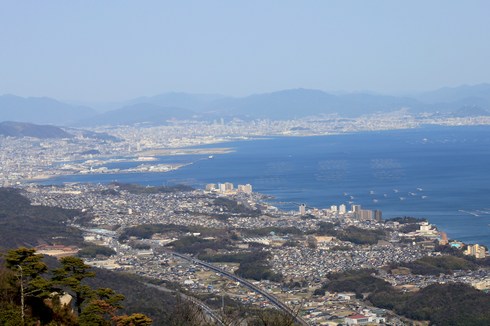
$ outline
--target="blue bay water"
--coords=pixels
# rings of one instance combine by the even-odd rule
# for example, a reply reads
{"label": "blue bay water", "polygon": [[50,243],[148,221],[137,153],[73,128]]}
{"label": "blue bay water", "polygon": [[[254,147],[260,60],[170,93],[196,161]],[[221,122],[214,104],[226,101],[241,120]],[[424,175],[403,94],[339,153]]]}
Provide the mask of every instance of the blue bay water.
{"label": "blue bay water", "polygon": [[237,184],[251,183],[255,191],[274,196],[276,205],[284,209],[297,209],[297,203],[305,203],[310,207],[326,208],[332,205],[359,203],[366,209],[382,209],[384,218],[407,215],[427,218],[452,238],[468,243],[478,243],[490,246],[490,127],[486,126],[470,127],[426,127],[418,129],[310,137],[285,137],[229,143],[225,145],[234,149],[233,153],[214,155],[213,159],[202,159],[208,157],[201,155],[189,155],[176,158],[161,158],[161,162],[153,163],[190,162],[194,163],[176,171],[154,174],[149,173],[64,177],[49,182],[108,182],[113,181],[138,183],[146,185],[159,185],[185,183],[202,188],[207,183],[230,182]]}

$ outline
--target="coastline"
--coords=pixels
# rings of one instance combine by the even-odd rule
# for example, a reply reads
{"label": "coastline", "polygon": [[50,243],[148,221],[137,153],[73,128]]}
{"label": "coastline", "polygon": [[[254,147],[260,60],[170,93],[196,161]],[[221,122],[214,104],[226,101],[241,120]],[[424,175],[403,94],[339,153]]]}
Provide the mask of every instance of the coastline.
{"label": "coastline", "polygon": [[[187,148],[178,148],[158,149],[146,150],[135,153],[139,156],[169,156],[192,155],[211,155],[226,154],[235,151],[231,148],[224,147],[220,148],[215,147],[213,148],[199,148],[191,147]],[[219,143],[211,143],[208,145],[215,145]]]}
{"label": "coastline", "polygon": [[[477,211],[489,206],[484,196],[489,175],[484,163],[489,159],[483,150],[488,142],[488,126],[438,127],[376,132],[360,132],[337,135],[307,137],[285,136],[269,137],[265,143],[260,142],[236,140],[228,145],[226,155],[218,155],[211,160],[205,158],[192,168],[190,163],[168,172],[135,171],[131,173],[124,171],[85,175],[75,174],[63,181],[67,175],[57,175],[52,179],[39,182],[44,184],[70,182],[109,182],[116,179],[120,182],[137,183],[153,185],[184,183],[202,188],[206,183],[229,182],[239,184],[251,183],[255,191],[276,197],[270,202],[301,203],[316,207],[328,207],[352,201],[368,209],[381,209],[385,218],[405,215],[426,218],[451,237],[469,243],[489,238],[487,216],[475,217],[459,211]],[[471,157],[472,149],[468,145],[474,146],[475,153],[480,156]],[[347,198],[341,193],[347,193],[356,199]],[[475,137],[479,142],[475,143],[467,141]],[[204,154],[213,149],[204,147]],[[393,193],[394,189],[398,189],[400,193]],[[292,206],[285,211],[298,208]],[[423,193],[416,190],[423,187]],[[183,160],[193,160],[192,156]],[[384,145],[376,150],[380,143]],[[181,151],[172,149],[173,153]],[[375,195],[369,194],[372,189]]]}
{"label": "coastline", "polygon": [[[133,157],[121,158],[115,158],[118,156],[109,156],[105,158],[100,158],[95,161],[95,165],[90,164],[92,169],[93,165],[98,167],[96,170],[81,170],[77,172],[53,174],[47,174],[45,170],[43,174],[23,179],[22,182],[33,182],[46,181],[57,178],[68,177],[92,175],[92,176],[101,175],[129,174],[144,173],[163,173],[173,171],[195,163],[196,161],[185,163],[174,163],[150,165],[144,163],[151,162],[157,162],[163,157],[168,157],[188,155],[211,155],[207,158],[212,158],[213,155],[220,155],[235,152],[232,148],[223,147],[221,148],[192,148],[159,149],[137,152]],[[139,163],[140,161],[142,164],[134,168],[124,169],[107,169],[104,165],[118,163]],[[93,163],[88,160],[80,164]],[[66,164],[71,164],[71,162],[62,162]],[[198,161],[205,159],[205,157],[197,160]],[[105,169],[99,171],[97,169]]]}

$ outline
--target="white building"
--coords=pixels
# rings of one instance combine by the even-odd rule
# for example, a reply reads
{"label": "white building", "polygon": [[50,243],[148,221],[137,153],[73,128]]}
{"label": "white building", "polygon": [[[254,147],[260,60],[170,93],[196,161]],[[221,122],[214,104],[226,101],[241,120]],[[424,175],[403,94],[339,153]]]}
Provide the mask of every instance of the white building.
{"label": "white building", "polygon": [[346,206],[347,205],[342,204],[340,205],[339,206],[339,214],[346,214],[347,211]]}
{"label": "white building", "polygon": [[241,192],[248,194],[251,194],[252,192],[252,185],[248,184],[244,185],[238,185],[238,191]]}
{"label": "white building", "polygon": [[206,191],[213,191],[217,190],[216,184],[207,184],[205,188]]}
{"label": "white building", "polygon": [[301,204],[299,207],[299,214],[304,215],[306,214],[306,204]]}

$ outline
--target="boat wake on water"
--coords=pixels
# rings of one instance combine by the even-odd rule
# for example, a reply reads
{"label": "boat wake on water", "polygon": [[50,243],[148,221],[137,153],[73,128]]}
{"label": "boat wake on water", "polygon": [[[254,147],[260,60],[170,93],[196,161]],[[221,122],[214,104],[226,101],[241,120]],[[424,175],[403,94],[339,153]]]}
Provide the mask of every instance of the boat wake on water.
{"label": "boat wake on water", "polygon": [[477,217],[488,215],[490,215],[490,210],[486,208],[485,209],[479,210],[467,211],[469,210],[458,210],[459,212],[471,215]]}

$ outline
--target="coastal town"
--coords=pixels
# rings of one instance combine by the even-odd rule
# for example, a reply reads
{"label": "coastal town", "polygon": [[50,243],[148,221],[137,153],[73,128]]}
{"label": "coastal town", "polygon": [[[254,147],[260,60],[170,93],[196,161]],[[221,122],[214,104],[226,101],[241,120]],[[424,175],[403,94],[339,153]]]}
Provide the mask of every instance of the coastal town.
{"label": "coastal town", "polygon": [[[95,128],[88,133],[75,129],[67,129],[72,136],[67,138],[6,137],[0,136],[1,158],[0,175],[0,185],[8,186],[72,175],[98,175],[124,173],[160,173],[178,169],[192,162],[182,163],[169,161],[165,163],[155,162],[158,156],[175,157],[182,155],[198,154],[210,157],[217,154],[226,154],[233,150],[225,146],[227,142],[283,136],[314,136],[344,134],[357,132],[412,129],[425,125],[459,126],[470,125],[490,125],[490,116],[456,118],[409,114],[406,110],[400,110],[392,113],[370,115],[353,118],[343,118],[333,115],[281,121],[267,120],[258,120],[246,121],[235,119],[228,121],[174,121],[166,126],[111,126]],[[122,168],[121,163],[130,163]],[[216,145],[205,147],[201,145]]]}
{"label": "coastal town", "polygon": [[[435,259],[449,256],[444,250],[451,250],[477,261],[488,258],[487,248],[481,244],[467,243],[452,239],[425,220],[384,220],[381,210],[366,209],[354,202],[347,204],[325,202],[325,208],[299,204],[295,210],[284,210],[274,204],[269,196],[255,192],[252,184],[235,185],[224,179],[197,190],[186,185],[151,187],[106,182],[100,183],[56,182],[57,178],[69,176],[95,176],[125,173],[165,173],[193,163],[179,161],[177,156],[197,154],[198,160],[206,160],[232,151],[227,142],[277,136],[299,136],[328,135],[353,132],[414,128],[424,124],[457,125],[490,124],[488,117],[436,119],[432,117],[413,117],[402,110],[396,113],[348,119],[332,117],[284,121],[176,122],[168,126],[150,127],[125,126],[95,129],[96,138],[74,131],[71,138],[51,139],[0,137],[1,154],[0,185],[19,188],[32,204],[77,210],[78,214],[66,224],[83,232],[85,245],[93,246],[95,253],[84,257],[87,264],[95,267],[127,272],[157,280],[178,284],[179,290],[195,297],[210,295],[227,298],[241,304],[264,308],[286,308],[297,312],[301,323],[316,325],[339,325],[372,324],[403,325],[412,322],[389,310],[377,308],[367,303],[362,293],[329,290],[324,286],[334,274],[356,271],[366,271],[405,293],[414,293],[432,284],[464,283],[480,290],[490,290],[490,270],[484,266],[432,274],[415,274],[409,267],[426,258]],[[59,257],[76,254],[83,248],[58,244],[59,238],[36,247],[39,253]],[[258,276],[243,272],[246,259],[254,260],[254,269],[264,271]],[[158,157],[167,157],[165,163],[158,162]]]}
{"label": "coastal town", "polygon": [[0,13],[0,326],[490,326],[490,19],[490,1],[358,1],[11,1],[5,0]]}
{"label": "coastal town", "polygon": [[[311,324],[322,325],[353,324],[352,316],[362,316],[372,323],[403,325],[405,321],[388,311],[369,306],[353,293],[315,292],[332,273],[366,269],[373,270],[376,276],[405,291],[413,292],[434,283],[462,282],[483,290],[490,288],[490,271],[486,268],[436,275],[417,275],[402,267],[390,270],[386,266],[408,263],[426,257],[437,257],[444,254],[434,250],[437,244],[459,247],[462,243],[448,238],[434,226],[425,221],[416,222],[417,228],[412,231],[403,230],[404,225],[395,221],[383,221],[380,216],[357,205],[347,208],[331,205],[328,209],[298,207],[298,211],[284,212],[267,203],[267,198],[253,192],[252,185],[237,185],[217,182],[203,189],[152,193],[145,187],[135,188],[117,184],[72,184],[61,186],[44,186],[30,185],[24,189],[33,205],[47,205],[80,210],[85,214],[71,221],[72,225],[83,230],[85,242],[113,249],[113,254],[109,256],[98,255],[86,259],[87,263],[97,267],[123,271],[170,282],[175,282],[190,293],[224,295],[243,304],[265,307],[273,307],[272,303],[259,293],[252,291],[238,282],[184,257],[199,256],[185,250],[182,257],[174,252],[179,249],[174,244],[185,239],[205,244],[199,255],[202,260],[253,252],[266,252],[271,272],[281,276],[280,280],[265,279],[253,281],[256,287],[272,295],[285,304],[301,311],[302,318]],[[323,235],[319,230],[323,225],[333,226],[338,230],[353,228],[382,232],[386,236],[372,243],[358,243],[346,240],[341,236]],[[38,248],[39,252],[50,255],[63,255],[77,248],[52,247],[48,245]],[[225,272],[235,273],[240,264],[231,262],[216,262],[212,265]],[[468,246],[465,253],[483,259],[487,254],[484,247]],[[157,227],[156,231],[148,233],[127,232],[144,225]]]}

